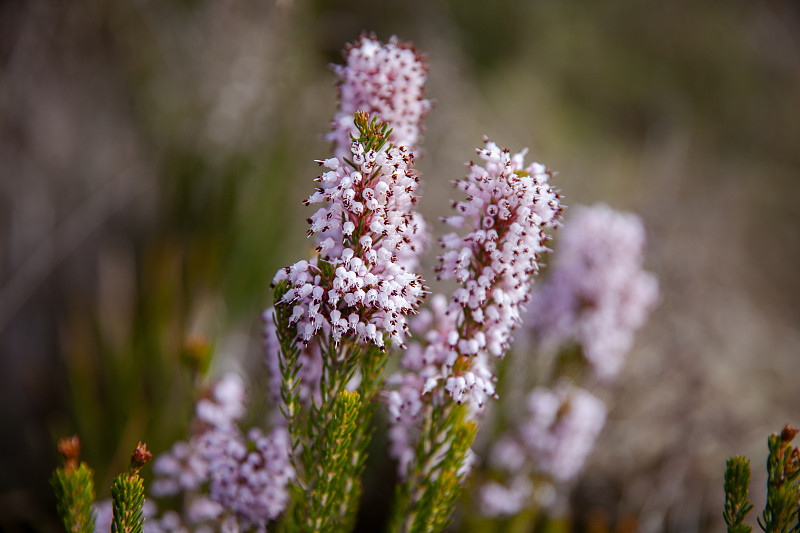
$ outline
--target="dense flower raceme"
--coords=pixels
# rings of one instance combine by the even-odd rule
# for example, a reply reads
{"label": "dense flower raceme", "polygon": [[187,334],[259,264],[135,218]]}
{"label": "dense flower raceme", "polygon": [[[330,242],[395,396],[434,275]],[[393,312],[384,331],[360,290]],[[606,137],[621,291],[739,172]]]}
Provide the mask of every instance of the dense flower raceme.
{"label": "dense flower raceme", "polygon": [[424,402],[443,401],[445,392],[455,402],[468,405],[476,412],[482,410],[487,398],[495,394],[490,358],[503,356],[509,344],[511,332],[520,322],[520,314],[528,297],[532,275],[537,271],[540,255],[547,251],[545,229],[557,227],[562,208],[559,195],[549,184],[550,172],[539,163],[524,166],[524,152],[513,154],[486,140],[484,149],[477,151],[485,166],[470,163],[467,177],[454,183],[467,195],[466,200],[453,203],[458,215],[444,220],[457,229],[468,229],[465,236],[453,232],[440,239],[444,251],[438,271],[441,279],[455,279],[460,285],[448,302],[444,296],[434,296],[431,313],[421,313],[417,326],[423,333],[425,345],[413,343],[405,353],[402,363],[404,371],[390,378],[388,383],[396,387],[386,395],[394,425],[390,432],[393,456],[400,460],[400,473],[404,476],[404,466],[410,460]]}
{"label": "dense flower raceme", "polygon": [[234,374],[227,374],[212,387],[208,397],[200,400],[196,406],[195,433],[188,442],[178,442],[167,452],[158,457],[153,466],[156,477],[152,486],[152,493],[158,497],[182,494],[186,505],[183,519],[171,513],[147,522],[149,531],[180,531],[183,521],[196,529],[210,523],[227,525],[230,529],[255,527],[263,528],[267,522],[276,518],[287,506],[289,499],[288,483],[294,476],[289,456],[289,437],[285,427],[278,426],[268,434],[257,428],[251,429],[246,436],[239,430],[237,422],[244,414],[245,390],[241,379]]}
{"label": "dense flower raceme", "polygon": [[603,402],[587,391],[564,380],[551,389],[538,388],[531,392],[527,399],[528,415],[512,433],[500,438],[490,451],[490,462],[495,468],[512,476],[509,485],[505,487],[494,482],[487,483],[478,491],[482,513],[491,516],[515,515],[526,505],[531,494],[530,474],[536,474],[542,482],[547,479],[560,483],[571,481],[579,474],[605,423],[606,409]]}
{"label": "dense flower raceme", "polygon": [[655,276],[643,270],[643,251],[645,243],[645,231],[639,218],[632,214],[616,212],[603,204],[592,207],[577,207],[564,227],[548,278],[534,298],[530,316],[531,325],[545,345],[557,346],[570,341],[578,343],[596,375],[602,379],[612,378],[618,374],[626,354],[632,346],[634,333],[645,323],[658,298],[658,284]]}
{"label": "dense flower raceme", "polygon": [[362,36],[359,41],[347,47],[344,53],[346,64],[332,67],[338,77],[339,109],[332,122],[332,130],[326,137],[333,142],[335,156],[349,156],[350,136],[358,134],[353,119],[355,111],[364,111],[391,125],[393,131],[389,140],[396,145],[403,145],[414,151],[421,137],[422,120],[431,108],[431,102],[423,98],[427,67],[423,58],[411,45],[399,42],[394,36],[384,45],[373,37]]}
{"label": "dense flower raceme", "polygon": [[[355,43],[347,46],[344,55],[346,63],[332,67],[338,78],[339,108],[332,122],[332,130],[326,137],[333,142],[333,152],[336,157],[351,157],[351,137],[359,134],[354,119],[355,113],[360,111],[389,124],[392,129],[388,140],[396,146],[403,146],[406,152],[415,153],[422,134],[422,121],[432,107],[431,101],[423,98],[427,69],[424,59],[411,45],[400,42],[395,36],[385,45],[371,36],[363,36]],[[405,246],[394,252],[398,262],[410,272],[418,271],[418,257],[428,245],[427,230],[424,219],[417,211],[409,211],[405,224],[413,229],[414,239]],[[339,231],[331,227],[321,240],[330,237],[338,244],[341,240]]]}
{"label": "dense flower raceme", "polygon": [[[317,235],[319,257],[308,261],[302,260],[277,272],[274,282],[287,280],[291,287],[282,298],[282,303],[293,304],[292,322],[296,323],[298,339],[306,345],[321,328],[326,328],[335,344],[345,335],[350,335],[383,348],[386,338],[403,347],[407,331],[406,316],[416,312],[425,292],[422,279],[407,267],[411,261],[401,261],[401,254],[418,254],[422,237],[413,208],[418,201],[414,194],[419,181],[413,166],[413,155],[403,146],[370,147],[363,138],[352,142],[349,158],[339,157],[319,161],[327,170],[317,180],[321,185],[306,202],[324,204],[310,219],[309,235]],[[362,133],[369,127],[366,116],[362,115]]]}

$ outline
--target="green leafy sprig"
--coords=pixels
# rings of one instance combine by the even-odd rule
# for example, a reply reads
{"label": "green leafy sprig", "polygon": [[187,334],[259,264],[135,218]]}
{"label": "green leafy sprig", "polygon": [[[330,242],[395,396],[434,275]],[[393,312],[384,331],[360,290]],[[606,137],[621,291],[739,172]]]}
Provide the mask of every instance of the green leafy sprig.
{"label": "green leafy sprig", "polygon": [[51,484],[54,490],[57,502],[57,510],[66,531],[70,533],[94,533],[95,518],[92,506],[95,500],[94,473],[85,462],[78,462],[80,449],[80,443],[77,436],[61,439],[58,444],[58,449],[65,462],[64,466],[57,468],[51,478]]}
{"label": "green leafy sprig", "polygon": [[144,521],[143,510],[145,499],[143,482],[139,474],[144,465],[152,459],[152,455],[140,441],[132,455],[128,472],[118,475],[113,482],[111,489],[113,518],[111,526],[111,533],[142,533]]}
{"label": "green leafy sprig", "polygon": [[[757,518],[758,526],[767,533],[800,533],[800,454],[797,447],[790,445],[799,431],[787,425],[780,434],[774,433],[768,437],[767,482],[767,501],[761,517]],[[750,473],[750,461],[744,457],[739,456],[727,459],[724,488],[725,492],[725,504],[723,515],[729,533],[750,533],[753,528],[745,523],[745,517],[753,506],[748,500]]]}
{"label": "green leafy sprig", "polygon": [[363,145],[365,151],[373,150],[378,151],[382,149],[393,131],[386,122],[379,122],[377,116],[373,116],[371,120],[368,113],[364,111],[357,111],[354,116],[354,124],[360,133],[358,137],[351,135],[351,139],[358,142]]}
{"label": "green leafy sprig", "polygon": [[750,474],[750,461],[745,457],[738,456],[728,459],[726,467],[725,478],[725,506],[723,515],[728,529],[728,533],[748,533],[752,532],[752,526],[746,525],[744,521],[746,516],[754,506],[748,501]]}
{"label": "green leafy sprig", "polygon": [[[351,337],[343,337],[338,345],[323,337],[314,338],[321,351],[323,365],[319,401],[312,398],[309,405],[303,405],[299,397],[299,352],[295,326],[290,322],[291,305],[280,302],[289,287],[285,281],[276,285],[274,296],[275,320],[281,350],[279,363],[282,376],[281,391],[282,411],[288,423],[292,446],[292,459],[296,474],[292,492],[293,509],[286,525],[287,531],[349,531],[353,526],[361,491],[361,477],[367,455],[366,450],[372,435],[371,421],[376,404],[374,400],[383,383],[382,372],[386,359],[385,351],[372,344],[364,344]],[[333,276],[333,267],[319,259],[320,276]],[[358,372],[361,379],[357,390],[349,391],[346,386],[353,381]]]}
{"label": "green leafy sprig", "polygon": [[462,468],[477,431],[477,424],[466,419],[466,406],[459,405],[448,397],[443,406],[430,404],[426,407],[423,430],[417,446],[414,459],[409,469],[408,479],[397,487],[395,504],[390,531],[409,533],[431,533],[443,531],[449,523],[452,512],[460,495],[461,483],[465,475]]}
{"label": "green leafy sprig", "polygon": [[799,431],[787,425],[780,434],[772,434],[768,439],[769,454],[767,462],[768,482],[767,502],[763,514],[763,523],[760,517],[757,522],[766,533],[790,533],[800,531],[800,524],[798,524],[798,505],[800,505],[800,458],[797,447],[791,446],[792,441]]}

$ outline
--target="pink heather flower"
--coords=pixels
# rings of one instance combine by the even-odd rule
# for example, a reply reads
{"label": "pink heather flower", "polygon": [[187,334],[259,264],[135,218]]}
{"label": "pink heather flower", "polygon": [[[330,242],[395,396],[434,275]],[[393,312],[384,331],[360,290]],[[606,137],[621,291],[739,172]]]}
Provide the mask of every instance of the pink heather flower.
{"label": "pink heather flower", "polygon": [[493,481],[483,484],[480,488],[478,494],[478,502],[481,514],[491,517],[500,518],[511,516],[517,514],[527,506],[533,492],[533,485],[526,476],[515,476],[508,487]]}
{"label": "pink heather flower", "polygon": [[[207,463],[197,452],[194,440],[188,443],[180,441],[174,444],[170,451],[159,455],[154,462],[153,469],[155,477],[151,490],[155,496],[172,496],[180,493],[197,491],[205,481],[208,473]],[[229,373],[222,377],[211,387],[207,398],[200,399],[195,407],[195,421],[202,432],[213,430],[226,431],[236,427],[236,422],[244,415],[246,395],[244,383],[236,373]]]}
{"label": "pink heather flower", "polygon": [[568,382],[563,382],[552,389],[537,388],[528,396],[528,406],[530,417],[519,426],[519,438],[536,466],[537,471],[547,474],[557,481],[564,482],[574,479],[582,469],[586,459],[593,448],[597,437],[605,424],[606,408],[603,402],[584,389],[579,388]]}
{"label": "pink heather flower", "polygon": [[309,219],[309,235],[317,235],[319,259],[330,266],[325,268],[316,260],[298,262],[279,271],[274,281],[288,280],[290,288],[281,301],[293,306],[291,321],[296,324],[298,338],[306,345],[320,329],[327,328],[335,344],[348,334],[383,348],[386,337],[402,347],[407,330],[406,315],[416,313],[425,291],[421,278],[408,269],[409,257],[421,252],[419,219],[412,210],[418,199],[414,196],[419,180],[413,168],[413,155],[403,147],[385,146],[376,152],[355,141],[351,144],[350,163],[343,158],[334,158],[319,162],[329,170],[316,179],[321,185],[305,204],[321,203],[322,207]]}
{"label": "pink heather flower", "polygon": [[532,276],[538,269],[540,255],[548,251],[546,229],[557,227],[562,208],[559,195],[549,184],[550,172],[537,162],[525,167],[524,153],[512,154],[486,139],[485,148],[477,151],[485,166],[470,163],[468,176],[454,184],[468,195],[465,201],[452,203],[459,214],[444,220],[453,227],[467,232],[463,236],[455,232],[444,236],[440,241],[445,251],[438,270],[441,279],[456,279],[460,286],[449,300],[440,294],[432,298],[432,310],[420,313],[414,328],[421,330],[424,343],[412,343],[406,351],[401,364],[402,370],[386,382],[397,388],[386,394],[393,427],[390,431],[391,455],[399,460],[400,476],[404,477],[408,458],[412,457],[421,423],[422,404],[442,404],[446,395],[458,403],[469,405],[473,413],[480,413],[489,397],[496,396],[491,363],[493,357],[502,357],[509,344],[512,329],[520,322],[520,314],[528,297]]}
{"label": "pink heather flower", "polygon": [[211,389],[211,397],[201,399],[196,406],[196,416],[199,421],[214,427],[222,428],[231,426],[245,414],[245,404],[246,394],[244,384],[240,377],[234,373],[229,373],[222,377]]}
{"label": "pink heather flower", "polygon": [[[289,457],[289,437],[286,428],[277,427],[267,436],[258,429],[252,429],[246,439],[235,422],[244,415],[245,390],[241,378],[234,374],[227,374],[211,387],[208,397],[201,400],[196,406],[195,427],[197,431],[188,442],[177,442],[170,450],[157,458],[153,466],[155,478],[151,488],[155,496],[174,496],[183,493],[186,497],[188,523],[202,529],[203,524],[230,513],[228,525],[246,528],[253,526],[260,527],[280,514],[288,503],[288,483],[295,476]],[[151,531],[178,531],[184,526],[166,514],[151,523]],[[203,494],[207,485],[209,494]]]}
{"label": "pink heather flower", "polygon": [[643,270],[643,251],[645,243],[645,232],[640,219],[633,214],[616,212],[604,204],[591,207],[577,207],[562,232],[547,281],[535,296],[530,318],[533,328],[545,344],[557,345],[573,340],[580,345],[595,374],[602,379],[610,379],[617,375],[627,354],[633,343],[633,335],[646,321],[658,298],[658,284],[655,276]]}
{"label": "pink heather flower", "polygon": [[173,496],[180,493],[197,491],[207,478],[207,462],[197,454],[195,449],[187,442],[180,441],[175,443],[169,451],[158,456],[153,465],[153,470],[156,477],[151,486],[151,491],[155,497]]}
{"label": "pink heather flower", "polygon": [[509,435],[505,435],[499,439],[492,445],[489,462],[493,468],[507,472],[519,472],[523,470],[528,460],[527,451],[518,439]]}
{"label": "pink heather flower", "polygon": [[267,436],[258,428],[251,429],[246,439],[241,434],[212,432],[205,435],[201,447],[202,452],[209,465],[209,497],[234,513],[243,527],[264,526],[267,521],[275,519],[283,512],[289,501],[289,482],[295,476],[289,455],[290,440],[287,429],[278,426]]}
{"label": "pink heather flower", "polygon": [[393,36],[388,43],[382,44],[373,37],[363,36],[355,44],[348,45],[344,53],[346,64],[332,67],[338,78],[339,108],[332,122],[332,130],[326,137],[333,142],[335,155],[349,157],[350,135],[358,135],[353,120],[355,111],[364,111],[389,124],[393,129],[389,142],[415,149],[421,136],[422,120],[431,108],[431,102],[423,98],[427,67],[422,56],[417,53],[411,45],[400,42]]}
{"label": "pink heather flower", "polygon": [[454,184],[467,195],[467,199],[453,204],[459,214],[444,220],[452,227],[467,229],[467,234],[449,233],[440,240],[444,250],[438,270],[441,279],[455,279],[462,286],[454,292],[447,310],[456,325],[447,335],[447,347],[472,361],[471,369],[447,376],[446,387],[452,398],[459,402],[469,397],[480,402],[481,396],[474,397],[475,384],[483,385],[490,373],[487,355],[503,357],[511,339],[511,331],[520,323],[520,314],[528,297],[533,274],[538,271],[540,255],[548,251],[546,229],[557,227],[562,209],[559,195],[549,184],[550,172],[538,162],[525,167],[524,152],[513,154],[486,139],[485,148],[477,151],[485,166],[469,163],[469,174]]}

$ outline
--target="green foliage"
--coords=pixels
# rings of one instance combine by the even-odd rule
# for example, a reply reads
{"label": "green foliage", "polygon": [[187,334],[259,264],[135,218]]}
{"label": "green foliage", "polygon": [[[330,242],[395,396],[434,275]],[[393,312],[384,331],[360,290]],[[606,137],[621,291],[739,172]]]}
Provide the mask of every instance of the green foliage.
{"label": "green foliage", "polygon": [[111,528],[111,533],[142,533],[144,520],[143,513],[143,506],[145,501],[144,490],[144,485],[139,473],[141,469],[153,457],[140,442],[132,456],[129,471],[116,476],[111,488],[113,518]]}
{"label": "green foliage", "polygon": [[290,433],[293,437],[292,446],[294,450],[300,444],[293,439],[297,432],[296,424],[300,408],[298,373],[301,367],[296,363],[300,352],[293,335],[294,329],[290,321],[291,312],[288,304],[280,303],[284,295],[289,289],[288,282],[282,281],[275,286],[274,293],[274,303],[276,327],[276,331],[280,347],[279,363],[282,378],[281,385],[281,410],[289,425]]}
{"label": "green foliage", "polygon": [[62,439],[59,443],[59,450],[65,460],[65,465],[56,469],[51,478],[51,484],[55,493],[57,504],[57,510],[66,531],[70,533],[94,533],[95,518],[92,507],[95,500],[94,473],[83,461],[78,464],[79,444],[77,437],[73,437],[69,439]]}
{"label": "green foliage", "polygon": [[[322,354],[323,368],[319,401],[312,399],[309,405],[304,405],[299,398],[299,349],[296,338],[296,327],[290,322],[291,306],[280,301],[289,288],[285,281],[275,287],[274,298],[276,328],[281,349],[279,361],[282,376],[281,391],[282,411],[288,423],[292,446],[292,458],[296,473],[293,491],[292,518],[286,522],[286,531],[348,531],[352,529],[361,493],[361,477],[367,456],[366,450],[372,435],[371,421],[376,404],[374,400],[382,385],[382,371],[386,361],[385,352],[373,345],[364,345],[346,336],[339,345],[329,344],[328,339],[316,338]],[[357,391],[346,390],[358,371],[361,377]],[[329,266],[321,260],[320,268],[324,277]]]}
{"label": "green foliage", "polygon": [[409,470],[408,479],[397,487],[395,506],[390,531],[409,533],[436,532],[443,531],[448,524],[460,493],[460,486],[465,474],[461,471],[477,430],[476,423],[465,420],[466,408],[449,400],[442,406],[430,406],[426,409],[424,426],[416,451],[414,462]]}
{"label": "green foliage", "polygon": [[352,138],[364,145],[365,151],[373,150],[378,151],[384,146],[393,131],[386,122],[378,122],[377,115],[372,117],[370,122],[369,114],[363,111],[357,111],[354,116],[354,123],[360,134],[358,138],[351,135]]}
{"label": "green foliage", "polygon": [[800,502],[800,458],[796,447],[791,446],[791,442],[799,431],[787,425],[781,434],[771,434],[768,439],[769,454],[767,462],[768,482],[767,504],[763,512],[763,523],[760,517],[758,522],[762,529],[768,533],[788,533],[800,531],[800,524],[798,524],[798,502]]}
{"label": "green foliage", "polygon": [[353,459],[353,447],[361,401],[360,395],[356,392],[341,391],[333,399],[327,408],[329,414],[321,427],[319,436],[314,447],[306,449],[303,458],[307,480],[311,489],[307,495],[305,504],[295,508],[295,522],[304,525],[303,529],[309,531],[327,531],[344,530],[342,522],[347,510],[346,500],[350,489],[348,476],[344,475]]}
{"label": "green foliage", "polygon": [[752,532],[752,526],[746,525],[744,521],[746,516],[753,506],[748,500],[750,473],[750,461],[744,457],[739,456],[728,459],[725,475],[725,507],[723,515],[728,529],[728,533],[748,533]]}
{"label": "green foliage", "polygon": [[[767,501],[761,517],[757,521],[762,530],[768,533],[795,533],[800,531],[799,513],[800,499],[800,455],[797,448],[790,444],[799,431],[787,425],[780,434],[775,433],[768,437],[767,482]],[[736,456],[727,461],[725,476],[725,506],[723,514],[729,533],[750,533],[753,528],[744,523],[746,515],[753,507],[748,498],[750,475],[750,463],[747,458]]]}

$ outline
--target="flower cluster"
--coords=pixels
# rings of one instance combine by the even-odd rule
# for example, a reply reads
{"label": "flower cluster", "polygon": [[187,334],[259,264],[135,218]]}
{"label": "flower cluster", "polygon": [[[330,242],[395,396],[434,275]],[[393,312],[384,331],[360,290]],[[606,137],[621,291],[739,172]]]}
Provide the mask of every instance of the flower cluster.
{"label": "flower cluster", "polygon": [[530,417],[520,425],[519,432],[520,438],[527,450],[528,456],[536,462],[538,470],[561,482],[572,480],[581,470],[585,461],[605,423],[606,408],[603,402],[587,391],[577,387],[568,382],[562,382],[552,389],[538,388],[531,392],[528,398],[528,408]]}
{"label": "flower cluster", "polygon": [[485,485],[480,489],[479,496],[483,513],[489,516],[503,516],[517,513],[526,504],[531,492],[530,475],[535,474],[559,483],[565,483],[575,478],[580,472],[605,422],[606,410],[604,403],[586,390],[565,381],[551,389],[537,388],[530,393],[527,400],[528,416],[512,433],[499,439],[490,451],[490,461],[494,467],[512,476],[510,484],[506,487],[493,482]]}
{"label": "flower cluster", "polygon": [[394,425],[390,431],[392,455],[400,461],[400,475],[404,476],[418,436],[423,403],[446,401],[444,394],[458,404],[467,404],[474,413],[482,410],[488,397],[496,395],[490,357],[502,357],[510,342],[511,332],[520,322],[520,314],[528,297],[532,275],[537,271],[540,255],[546,252],[547,229],[557,227],[562,209],[559,194],[549,184],[550,172],[537,162],[525,167],[523,153],[512,154],[486,139],[484,148],[477,151],[485,166],[469,163],[469,175],[454,184],[467,195],[466,199],[452,204],[459,214],[444,220],[456,229],[467,228],[465,236],[452,232],[440,239],[444,252],[437,270],[441,279],[455,279],[460,285],[449,300],[439,294],[432,299],[432,313],[423,312],[416,325],[427,344],[412,343],[401,362],[404,371],[390,378],[389,383],[397,387],[386,395]]}
{"label": "flower cluster", "polygon": [[251,429],[245,439],[243,435],[232,436],[227,434],[214,433],[208,434],[202,443],[202,454],[208,462],[210,477],[209,498],[234,514],[244,528],[261,525],[278,517],[289,503],[288,483],[294,475],[289,456],[289,435],[285,428],[277,427],[267,436],[258,428]]}
{"label": "flower cluster", "polygon": [[441,279],[455,279],[463,286],[454,292],[450,310],[463,313],[472,324],[471,331],[462,331],[457,343],[458,352],[472,356],[484,349],[501,358],[508,347],[511,330],[519,324],[521,307],[529,297],[531,275],[538,271],[540,255],[549,250],[545,245],[548,239],[545,229],[557,225],[562,208],[559,201],[559,194],[549,184],[550,172],[539,163],[524,167],[524,152],[513,154],[486,139],[486,147],[477,151],[485,166],[469,163],[470,174],[455,185],[467,195],[467,200],[453,203],[458,215],[444,220],[455,228],[467,227],[469,231],[463,237],[454,232],[444,236],[440,241],[445,250],[438,271]]}
{"label": "flower cluster", "polygon": [[[268,521],[276,518],[287,506],[289,499],[288,483],[294,475],[289,456],[289,438],[285,427],[278,426],[267,436],[258,428],[251,429],[246,438],[239,429],[237,422],[244,414],[245,390],[241,379],[234,374],[227,374],[212,387],[208,396],[197,402],[195,424],[196,432],[188,442],[176,442],[170,451],[159,456],[154,464],[155,479],[151,490],[156,497],[184,494],[185,499],[185,518],[170,513],[151,522],[150,530],[179,531],[184,521],[194,527],[218,520],[241,527],[263,527]],[[208,493],[203,492],[207,485]]]}
{"label": "flower cluster", "polygon": [[197,492],[209,476],[208,462],[199,449],[199,444],[210,434],[224,434],[234,431],[237,421],[244,415],[246,395],[244,384],[239,376],[232,372],[222,377],[209,391],[208,395],[197,402],[195,409],[195,421],[197,432],[190,442],[179,441],[174,444],[170,451],[159,455],[152,466],[156,477],[152,485],[152,492],[156,497],[177,495],[182,492]]}
{"label": "flower cluster", "polygon": [[291,321],[296,323],[298,337],[306,344],[323,327],[328,328],[335,344],[346,334],[383,348],[385,335],[402,347],[407,330],[406,315],[415,313],[425,293],[422,279],[407,268],[410,261],[401,261],[401,254],[416,256],[421,249],[419,218],[412,210],[418,200],[414,194],[419,181],[413,166],[413,155],[404,146],[396,147],[370,140],[384,132],[376,132],[375,122],[369,124],[366,115],[357,114],[357,125],[363,136],[351,143],[350,158],[338,157],[319,162],[328,170],[316,179],[321,185],[306,202],[323,204],[309,220],[309,236],[317,234],[319,258],[311,261],[303,260],[278,271],[273,283],[287,280],[290,286],[280,302],[293,304]]}
{"label": "flower cluster", "polygon": [[359,41],[347,47],[344,54],[346,64],[332,67],[339,79],[339,109],[332,122],[332,129],[327,138],[334,142],[334,153],[338,156],[349,156],[350,137],[357,134],[353,119],[355,112],[364,111],[390,124],[394,130],[389,140],[397,145],[402,145],[412,148],[416,147],[421,136],[422,121],[432,107],[431,102],[423,98],[427,69],[424,59],[411,45],[400,42],[394,36],[384,45],[373,37],[362,36]]}
{"label": "flower cluster", "polygon": [[[325,170],[314,180],[319,184],[304,205],[319,204],[318,210],[309,219],[308,236],[314,238],[318,256],[279,270],[272,283],[276,290],[275,310],[265,311],[267,363],[271,376],[271,396],[281,405],[294,445],[292,459],[297,469],[296,485],[303,487],[310,497],[295,509],[296,519],[317,528],[337,528],[345,521],[358,486],[370,436],[369,423],[376,395],[384,382],[379,372],[386,360],[378,354],[389,344],[405,349],[408,316],[416,313],[427,292],[418,271],[419,256],[428,246],[426,223],[416,209],[419,179],[413,165],[422,119],[431,105],[422,97],[426,66],[412,48],[393,39],[385,45],[366,36],[346,51],[346,65],[334,67],[339,83],[340,106],[332,124],[333,158],[317,161]],[[339,472],[319,476],[317,454],[327,448],[327,459],[342,465]],[[335,423],[331,420],[334,402],[343,409]],[[341,502],[329,501],[347,487]]]}
{"label": "flower cluster", "polygon": [[616,212],[604,204],[591,207],[577,207],[563,230],[547,281],[533,299],[530,323],[544,344],[558,345],[575,340],[581,347],[595,374],[602,379],[612,378],[618,374],[626,354],[632,346],[634,333],[645,323],[658,298],[658,285],[656,277],[642,269],[645,234],[641,220],[633,214]]}

